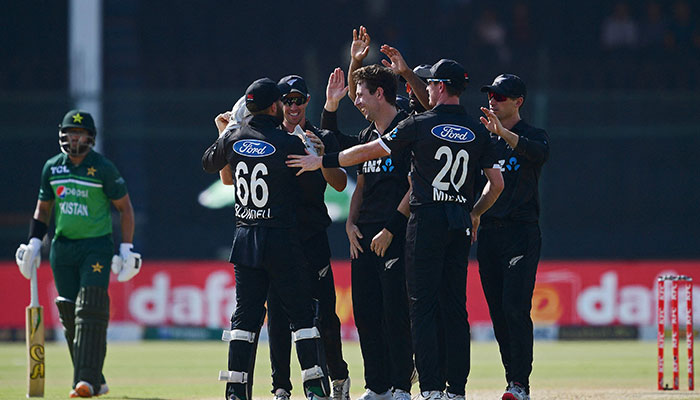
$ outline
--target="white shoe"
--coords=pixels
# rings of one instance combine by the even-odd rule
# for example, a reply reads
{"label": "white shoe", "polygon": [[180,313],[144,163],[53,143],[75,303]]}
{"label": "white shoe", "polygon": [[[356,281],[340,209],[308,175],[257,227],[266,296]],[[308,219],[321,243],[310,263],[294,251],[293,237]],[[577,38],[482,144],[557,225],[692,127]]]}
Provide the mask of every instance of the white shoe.
{"label": "white shoe", "polygon": [[283,388],[279,388],[275,391],[274,395],[273,400],[290,400],[290,398],[291,394]]}
{"label": "white shoe", "polygon": [[411,400],[411,396],[410,393],[400,389],[395,389],[393,393],[393,400]]}
{"label": "white shoe", "polygon": [[77,398],[79,397],[84,398],[88,398],[93,396],[94,390],[91,384],[85,381],[79,381],[76,385],[74,389],[69,393],[69,398]]}
{"label": "white shoe", "polygon": [[393,400],[393,397],[391,391],[389,390],[381,394],[376,393],[370,389],[367,389],[364,394],[357,399],[358,400]]}
{"label": "white shoe", "polygon": [[97,396],[105,395],[105,394],[109,393],[109,388],[107,384],[105,383],[100,386],[100,389],[96,395]]}
{"label": "white shoe", "polygon": [[445,392],[445,400],[465,400],[465,395],[461,395],[453,394],[449,392]]}
{"label": "white shoe", "polygon": [[522,386],[514,382],[510,382],[508,387],[506,391],[502,396],[502,400],[530,400],[530,397]]}
{"label": "white shoe", "polygon": [[350,378],[334,380],[332,382],[332,392],[331,396],[332,400],[350,400],[349,389],[350,391]]}
{"label": "white shoe", "polygon": [[443,392],[441,391],[423,391],[425,392],[421,392],[416,396],[415,400],[445,400],[445,396]]}

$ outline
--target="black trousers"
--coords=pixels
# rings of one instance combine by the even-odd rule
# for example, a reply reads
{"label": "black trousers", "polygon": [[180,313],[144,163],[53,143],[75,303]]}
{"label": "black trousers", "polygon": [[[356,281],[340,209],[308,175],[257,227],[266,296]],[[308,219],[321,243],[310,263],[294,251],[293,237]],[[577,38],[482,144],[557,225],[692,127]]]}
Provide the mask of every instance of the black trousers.
{"label": "black trousers", "polygon": [[355,322],[358,332],[364,366],[365,387],[377,393],[383,393],[392,388],[410,391],[410,378],[413,371],[413,355],[411,341],[406,286],[404,256],[404,235],[395,235],[384,257],[380,257],[370,250],[371,239],[382,229],[382,224],[362,224],[358,226],[363,236],[360,242],[363,251],[357,259],[351,261],[351,272],[353,311]]}
{"label": "black trousers", "polygon": [[[342,355],[341,324],[336,312],[336,297],[333,273],[330,263],[330,250],[326,232],[322,231],[302,243],[302,250],[308,263],[304,267],[302,277],[307,280],[310,290],[310,295],[318,301],[318,307],[319,329],[323,343],[329,375],[332,380],[348,378],[348,369]],[[282,303],[279,293],[274,290],[270,290],[267,300],[268,312],[268,329],[272,375],[272,392],[279,388],[285,389],[291,393],[292,387],[290,375],[291,333],[289,321],[283,310]]]}
{"label": "black trousers", "polygon": [[407,226],[406,244],[406,275],[410,305],[411,328],[421,391],[447,390],[451,393],[461,395],[465,394],[465,388],[470,368],[470,331],[466,306],[466,287],[468,256],[470,248],[470,238],[465,229],[451,229],[444,206],[429,206],[413,209]]}
{"label": "black trousers", "polygon": [[506,381],[519,383],[529,390],[529,377],[532,370],[533,354],[533,325],[530,314],[537,269],[541,247],[541,236],[538,223],[518,224],[509,223],[483,226],[479,231],[477,252],[481,281],[506,374]]}
{"label": "black trousers", "polygon": [[[275,290],[279,295],[281,306],[292,330],[312,328],[314,316],[310,291],[307,286],[307,280],[303,279],[304,257],[294,229],[237,228],[233,252],[238,260],[260,260],[252,266],[239,263],[234,265],[236,288],[236,308],[231,319],[231,328],[259,333],[265,313],[265,304],[269,290]],[[253,344],[243,340],[234,340],[229,343],[229,359],[228,366],[230,371],[253,371],[257,341]],[[302,340],[296,343],[297,354],[302,370],[322,365],[318,348],[318,339],[313,340]],[[240,398],[245,398],[245,386],[228,383],[227,394],[234,392]],[[235,247],[246,245],[244,250]]]}

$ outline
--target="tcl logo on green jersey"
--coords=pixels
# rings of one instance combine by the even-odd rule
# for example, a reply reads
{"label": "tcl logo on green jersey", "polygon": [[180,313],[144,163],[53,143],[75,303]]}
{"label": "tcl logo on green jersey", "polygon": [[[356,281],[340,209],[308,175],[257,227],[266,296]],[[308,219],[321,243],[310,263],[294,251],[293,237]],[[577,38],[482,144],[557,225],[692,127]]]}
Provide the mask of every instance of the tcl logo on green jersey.
{"label": "tcl logo on green jersey", "polygon": [[60,210],[62,214],[69,215],[73,215],[89,217],[88,209],[87,205],[73,202],[63,202],[59,204]]}
{"label": "tcl logo on green jersey", "polygon": [[67,173],[71,173],[70,172],[69,168],[65,165],[61,165],[57,166],[51,167],[51,171],[52,175]]}

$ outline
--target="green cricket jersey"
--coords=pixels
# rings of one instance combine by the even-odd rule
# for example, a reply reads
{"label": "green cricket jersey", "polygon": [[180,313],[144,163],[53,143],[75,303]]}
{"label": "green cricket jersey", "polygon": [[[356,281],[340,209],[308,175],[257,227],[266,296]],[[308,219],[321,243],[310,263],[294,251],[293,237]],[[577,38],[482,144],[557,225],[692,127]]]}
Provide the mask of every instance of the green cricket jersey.
{"label": "green cricket jersey", "polygon": [[39,200],[46,201],[55,201],[55,235],[65,237],[69,239],[80,239],[97,237],[111,234],[112,228],[110,201],[124,197],[127,193],[126,184],[113,163],[100,154],[91,150],[79,166],[74,166],[67,155],[62,153],[55,156],[48,160],[43,168],[39,193]]}

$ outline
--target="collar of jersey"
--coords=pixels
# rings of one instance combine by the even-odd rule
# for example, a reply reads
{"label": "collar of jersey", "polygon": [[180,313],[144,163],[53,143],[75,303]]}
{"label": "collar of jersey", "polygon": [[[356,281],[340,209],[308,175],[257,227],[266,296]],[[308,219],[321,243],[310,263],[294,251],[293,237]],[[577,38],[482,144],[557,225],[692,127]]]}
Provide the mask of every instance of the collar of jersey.
{"label": "collar of jersey", "polygon": [[461,114],[466,114],[466,111],[463,106],[459,105],[443,104],[441,104],[433,108],[434,111],[446,112],[450,113]]}

